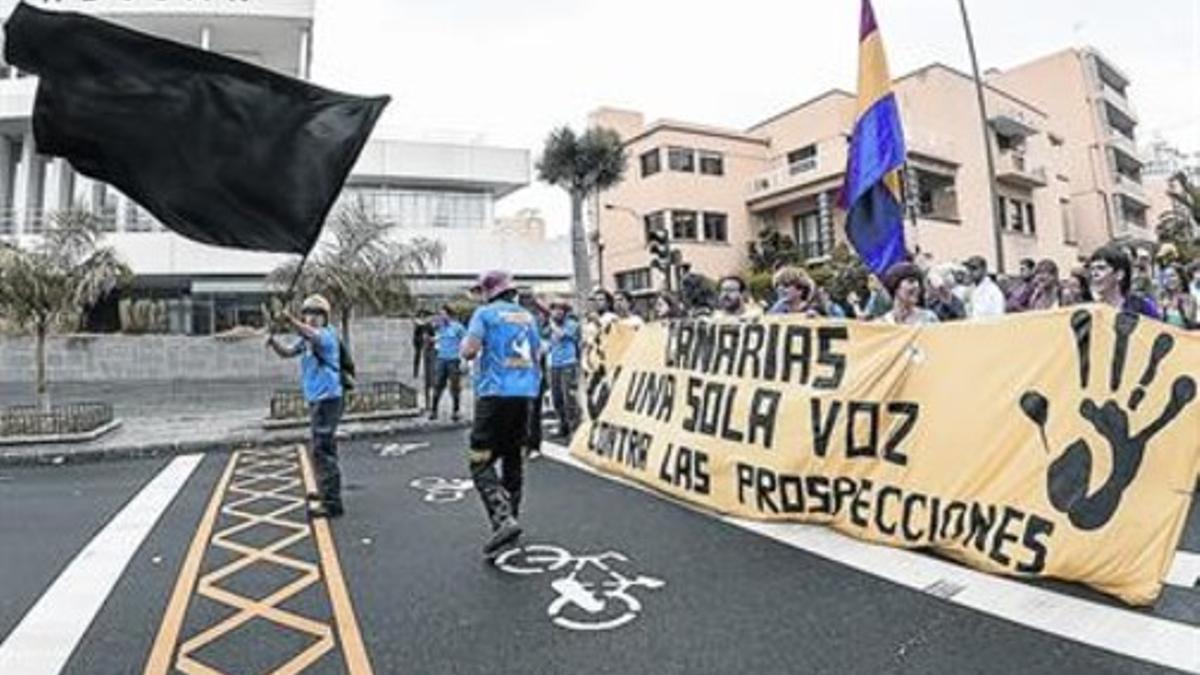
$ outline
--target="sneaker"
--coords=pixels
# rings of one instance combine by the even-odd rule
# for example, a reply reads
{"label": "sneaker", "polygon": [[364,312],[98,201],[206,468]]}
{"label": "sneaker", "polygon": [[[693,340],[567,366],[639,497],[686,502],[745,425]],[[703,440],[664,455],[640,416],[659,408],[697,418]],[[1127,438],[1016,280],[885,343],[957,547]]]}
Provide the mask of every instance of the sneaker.
{"label": "sneaker", "polygon": [[428,418],[429,421],[435,421],[439,418],[437,412],[430,412]]}
{"label": "sneaker", "polygon": [[455,422],[459,422],[461,420],[461,416],[458,412],[454,412],[451,417],[451,421]]}
{"label": "sneaker", "polygon": [[503,521],[483,547],[484,556],[491,557],[499,553],[501,549],[513,542],[521,535],[522,530],[515,518],[509,517]]}
{"label": "sneaker", "polygon": [[321,505],[314,507],[311,506],[307,508],[307,514],[310,519],[324,518],[331,519],[341,517],[344,513],[344,508],[340,506]]}

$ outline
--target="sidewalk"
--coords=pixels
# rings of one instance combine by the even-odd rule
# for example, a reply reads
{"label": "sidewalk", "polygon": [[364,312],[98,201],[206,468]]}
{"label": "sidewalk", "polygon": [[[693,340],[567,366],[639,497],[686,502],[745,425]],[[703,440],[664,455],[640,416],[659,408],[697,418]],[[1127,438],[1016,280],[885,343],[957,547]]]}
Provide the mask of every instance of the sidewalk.
{"label": "sidewalk", "polygon": [[[55,401],[103,400],[112,403],[122,427],[92,442],[0,446],[0,466],[75,463],[113,459],[166,456],[185,453],[227,451],[232,448],[249,445],[308,441],[308,426],[270,431],[263,429],[270,394],[277,389],[293,389],[295,382],[226,381],[196,383],[182,382],[105,385],[61,385],[51,389]],[[429,422],[423,412],[417,416],[381,421],[344,423],[339,429],[338,438],[346,440],[467,427],[473,407],[471,397],[464,391],[464,422],[448,423],[449,401],[443,400],[441,421]],[[24,389],[0,384],[0,406],[27,402]]]}

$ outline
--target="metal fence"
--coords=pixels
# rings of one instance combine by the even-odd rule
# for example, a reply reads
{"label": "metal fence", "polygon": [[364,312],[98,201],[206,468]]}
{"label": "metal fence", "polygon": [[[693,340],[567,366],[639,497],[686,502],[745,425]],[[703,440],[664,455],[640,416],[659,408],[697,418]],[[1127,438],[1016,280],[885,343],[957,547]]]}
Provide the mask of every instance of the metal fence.
{"label": "metal fence", "polygon": [[[417,393],[415,389],[398,381],[382,381],[359,386],[349,394],[345,401],[344,415],[409,410],[417,407]],[[290,419],[306,417],[310,412],[302,394],[293,390],[279,390],[274,393],[270,402],[270,419]]]}
{"label": "metal fence", "polygon": [[19,406],[0,409],[0,438],[78,434],[95,430],[113,421],[114,417],[112,404],[98,402],[86,402],[55,406],[47,412],[36,406]]}

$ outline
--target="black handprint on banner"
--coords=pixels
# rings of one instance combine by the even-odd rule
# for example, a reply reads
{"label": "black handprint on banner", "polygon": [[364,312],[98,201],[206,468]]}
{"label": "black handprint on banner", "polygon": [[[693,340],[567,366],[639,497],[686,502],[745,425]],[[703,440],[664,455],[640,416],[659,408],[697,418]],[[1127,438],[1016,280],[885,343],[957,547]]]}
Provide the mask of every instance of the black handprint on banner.
{"label": "black handprint on banner", "polygon": [[[1174,337],[1163,332],[1155,339],[1145,371],[1130,395],[1126,406],[1121,406],[1114,397],[1101,403],[1085,395],[1079,406],[1079,413],[1108,443],[1112,457],[1112,472],[1095,493],[1087,494],[1092,471],[1092,450],[1087,441],[1080,438],[1069,444],[1063,454],[1051,463],[1047,474],[1049,499],[1054,508],[1067,515],[1073,525],[1083,530],[1095,530],[1105,525],[1113,516],[1125,491],[1133,481],[1141,466],[1147,446],[1153,438],[1173,421],[1196,396],[1196,383],[1192,377],[1182,374],[1172,383],[1167,404],[1160,414],[1139,432],[1132,432],[1129,413],[1136,412],[1145,398],[1146,389],[1154,383],[1160,363],[1174,348]],[[1116,339],[1109,375],[1109,390],[1115,397],[1122,384],[1130,339],[1140,320],[1136,314],[1120,313],[1115,322]],[[1093,319],[1089,312],[1080,309],[1071,316],[1071,326],[1078,352],[1081,395],[1088,385],[1091,375],[1091,342]],[[1020,398],[1020,407],[1028,418],[1038,425],[1043,444],[1049,453],[1046,425],[1049,414],[1049,401],[1039,391],[1028,391]]]}
{"label": "black handprint on banner", "polygon": [[614,386],[622,369],[616,366],[612,372],[608,371],[607,356],[604,349],[604,340],[612,331],[613,323],[609,323],[596,333],[594,342],[585,346],[588,356],[585,360],[586,396],[585,405],[589,420],[596,421],[607,406]]}

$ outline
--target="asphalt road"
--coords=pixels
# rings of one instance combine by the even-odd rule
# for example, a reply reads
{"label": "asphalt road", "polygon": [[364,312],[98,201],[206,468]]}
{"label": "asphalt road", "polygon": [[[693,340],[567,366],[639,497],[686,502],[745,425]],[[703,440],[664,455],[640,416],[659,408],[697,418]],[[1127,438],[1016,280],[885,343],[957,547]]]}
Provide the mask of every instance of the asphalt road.
{"label": "asphalt road", "polygon": [[[343,446],[347,515],[333,523],[331,541],[305,524],[296,505],[304,468],[293,448],[204,456],[160,514],[150,518],[144,539],[111,524],[172,466],[162,460],[0,470],[0,665],[7,653],[63,652],[66,673],[143,673],[157,644],[166,644],[166,672],[177,672],[186,659],[226,673],[272,673],[290,663],[309,673],[1127,673],[1170,672],[1159,666],[1003,618],[850,567],[561,462],[544,458],[528,465],[522,546],[490,565],[478,553],[487,532],[477,495],[464,483],[463,432]],[[130,557],[77,639],[38,644],[24,628],[40,616],[34,604],[51,603],[74,566],[93,564],[108,553],[78,554],[96,541],[130,541]],[[1050,600],[1066,596],[1085,603],[1078,622],[1152,621],[1195,637],[1183,659],[1200,666],[1200,589],[1183,584],[1168,588],[1154,609],[1133,610],[1069,584],[1013,584]],[[1200,552],[1200,510],[1194,505],[1182,548]],[[103,574],[88,569],[86,592],[102,587]],[[70,612],[50,612],[55,622],[87,603],[72,599]],[[175,633],[164,628],[172,615],[179,621]]]}

